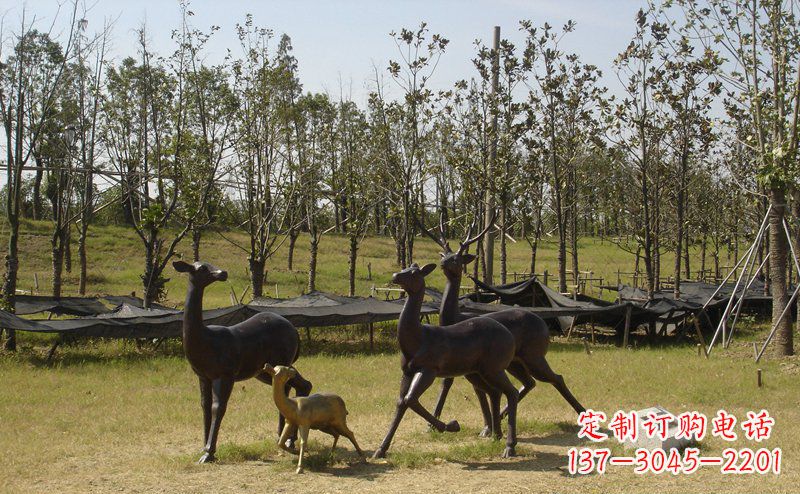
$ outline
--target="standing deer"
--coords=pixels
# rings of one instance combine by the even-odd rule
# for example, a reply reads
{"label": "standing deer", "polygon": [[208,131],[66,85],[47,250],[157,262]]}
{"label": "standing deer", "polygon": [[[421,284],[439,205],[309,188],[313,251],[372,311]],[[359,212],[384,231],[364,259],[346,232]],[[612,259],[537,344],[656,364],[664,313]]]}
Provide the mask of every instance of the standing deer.
{"label": "standing deer", "polygon": [[[299,354],[299,335],[293,325],[283,317],[270,313],[261,313],[230,327],[204,325],[202,313],[202,300],[205,287],[216,281],[225,281],[228,273],[204,262],[187,263],[183,261],[174,261],[173,266],[177,272],[189,273],[189,282],[183,316],[183,344],[186,357],[199,379],[200,391],[204,422],[204,453],[197,463],[214,462],[219,429],[235,382],[255,377],[266,384],[272,384],[272,377],[264,371],[264,365],[269,362],[288,366],[295,362]],[[289,386],[295,389],[297,396],[308,396],[313,385],[298,374],[288,381]],[[278,434],[282,432],[285,418],[281,415],[279,419]]]}
{"label": "standing deer", "polygon": [[[303,459],[310,429],[319,430],[333,436],[332,455],[334,452],[340,435],[346,436],[364,461],[364,454],[357,442],[353,433],[347,425],[346,420],[348,413],[344,401],[340,396],[329,393],[318,393],[305,397],[289,398],[284,390],[286,382],[297,375],[297,370],[284,366],[273,367],[266,363],[263,370],[273,377],[273,395],[276,406],[286,419],[286,424],[278,442],[279,447],[289,452],[299,454],[297,473],[303,473]],[[298,453],[285,445],[290,435],[297,433],[299,428],[300,449]]]}
{"label": "standing deer", "polygon": [[[550,341],[548,327],[542,318],[524,309],[509,309],[480,316],[498,321],[513,334],[515,342],[515,356],[507,370],[523,384],[518,393],[521,401],[536,385],[536,380],[552,384],[579,415],[585,410],[566,386],[563,377],[552,370],[545,357]],[[437,237],[422,225],[417,223],[421,230],[443,249],[440,264],[447,280],[441,301],[439,324],[450,325],[471,318],[459,312],[459,291],[464,267],[474,260],[475,256],[466,252],[469,246],[480,239],[491,227],[493,222],[475,237],[470,237],[474,228],[474,223],[469,229],[465,240],[461,242],[457,252],[453,252],[445,237],[441,218]],[[433,416],[438,418],[441,413],[448,393],[454,378],[444,378]],[[486,396],[476,389],[485,423],[481,436],[487,436],[490,432],[490,417]],[[507,412],[506,408],[501,414],[503,418]]]}
{"label": "standing deer", "polygon": [[398,322],[398,340],[401,351],[401,368],[403,374],[395,416],[383,441],[373,456],[377,458],[384,457],[406,410],[410,408],[440,432],[454,432],[460,430],[458,422],[454,420],[446,424],[434,416],[421,405],[419,398],[430,386],[437,377],[465,376],[475,388],[489,394],[491,402],[492,431],[497,438],[502,435],[500,427],[500,398],[503,393],[508,401],[508,434],[503,457],[515,456],[516,436],[516,413],[518,393],[504,372],[514,357],[514,338],[506,328],[496,321],[486,318],[475,318],[446,327],[420,324],[420,313],[425,291],[425,277],[436,268],[436,264],[428,264],[420,268],[416,263],[392,276],[392,282],[402,287],[408,295]]}

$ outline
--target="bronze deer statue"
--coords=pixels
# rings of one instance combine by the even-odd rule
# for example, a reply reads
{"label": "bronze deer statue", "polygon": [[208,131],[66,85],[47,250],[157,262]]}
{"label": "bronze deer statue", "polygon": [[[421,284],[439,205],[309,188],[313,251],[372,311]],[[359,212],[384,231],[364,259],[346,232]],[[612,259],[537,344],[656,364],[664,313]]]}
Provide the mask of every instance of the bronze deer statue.
{"label": "bronze deer statue", "polygon": [[402,418],[408,408],[414,411],[440,432],[461,430],[458,421],[452,421],[446,424],[434,416],[421,405],[419,398],[430,386],[437,377],[465,376],[475,388],[489,394],[491,402],[492,432],[499,438],[502,434],[500,427],[500,404],[501,394],[505,395],[508,403],[508,433],[503,457],[515,456],[516,436],[516,413],[518,392],[504,372],[514,357],[514,337],[503,325],[489,318],[475,318],[446,327],[420,324],[420,313],[425,291],[425,276],[435,269],[436,264],[428,264],[420,268],[416,263],[392,276],[392,282],[402,287],[408,295],[398,322],[398,340],[401,351],[402,378],[395,416],[383,441],[373,456],[377,458],[384,457]]}
{"label": "bronze deer statue", "polygon": [[[204,262],[189,263],[182,261],[175,261],[172,266],[179,272],[188,273],[189,281],[184,310],[182,331],[184,352],[199,381],[204,423],[204,452],[198,463],[213,462],[215,458],[218,433],[235,382],[255,378],[267,384],[272,384],[272,376],[263,370],[267,362],[288,366],[295,362],[299,355],[299,336],[295,327],[283,317],[268,312],[261,313],[230,327],[204,325],[202,313],[202,300],[205,287],[216,281],[226,281],[227,272]],[[288,381],[288,385],[293,388],[298,396],[308,396],[312,387],[311,383],[298,374]],[[285,418],[281,415],[279,419],[278,434],[282,432]]]}
{"label": "bronze deer statue", "polygon": [[[506,370],[522,383],[519,393],[520,401],[536,386],[536,380],[552,384],[577,413],[585,411],[584,407],[580,404],[567,387],[562,376],[552,371],[545,357],[550,341],[548,326],[542,318],[524,309],[509,309],[480,316],[498,321],[511,332],[515,340],[515,357]],[[475,256],[466,252],[469,246],[480,239],[492,225],[493,221],[481,232],[472,238],[474,223],[469,227],[465,240],[461,242],[458,251],[454,252],[445,238],[444,227],[441,217],[437,237],[418,222],[421,231],[442,248],[440,264],[447,280],[440,307],[439,324],[450,325],[474,317],[461,314],[459,308],[459,290],[463,273],[467,265],[475,260]],[[441,415],[453,378],[444,378],[434,414],[437,418]],[[486,396],[476,390],[486,426],[480,436],[487,436],[491,430]],[[506,415],[507,409],[501,413],[501,418]]]}

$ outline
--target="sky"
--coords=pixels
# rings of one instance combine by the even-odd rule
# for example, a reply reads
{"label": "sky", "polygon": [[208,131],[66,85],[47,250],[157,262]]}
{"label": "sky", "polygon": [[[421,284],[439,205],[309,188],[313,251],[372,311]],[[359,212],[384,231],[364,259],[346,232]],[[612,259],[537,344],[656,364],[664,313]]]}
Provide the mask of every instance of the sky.
{"label": "sky", "polygon": [[[290,36],[299,65],[300,79],[306,91],[326,92],[338,98],[342,86],[345,94],[363,106],[374,78],[374,65],[389,80],[386,68],[389,60],[398,56],[397,49],[388,33],[395,29],[417,27],[421,21],[427,22],[431,33],[438,33],[451,41],[431,81],[432,89],[448,89],[457,80],[472,77],[475,73],[470,62],[475,54],[474,41],[479,38],[489,45],[494,25],[501,26],[501,35],[521,47],[523,37],[519,31],[519,19],[530,19],[536,26],[546,22],[559,28],[570,19],[577,23],[577,29],[563,41],[564,50],[579,54],[584,62],[595,64],[603,71],[605,84],[614,92],[618,84],[610,63],[625,48],[634,32],[634,16],[645,0],[496,0],[492,1],[418,0],[371,1],[359,0],[320,1],[228,0],[194,0],[189,7],[195,14],[190,20],[195,28],[206,30],[213,24],[220,27],[207,48],[208,62],[220,62],[229,48],[239,55],[235,25],[244,21],[246,12],[253,14],[255,24]],[[166,55],[174,49],[169,32],[180,25],[180,8],[177,0],[86,0],[89,10],[89,33],[101,29],[105,18],[113,21],[111,56],[117,60],[136,53],[136,29],[145,22],[154,51]],[[43,29],[53,22],[62,0],[30,0],[25,2],[0,0],[0,10],[6,30],[17,26],[24,9],[28,18],[35,13]],[[55,24],[62,27],[68,13],[62,11]],[[391,98],[392,85],[387,86]]]}

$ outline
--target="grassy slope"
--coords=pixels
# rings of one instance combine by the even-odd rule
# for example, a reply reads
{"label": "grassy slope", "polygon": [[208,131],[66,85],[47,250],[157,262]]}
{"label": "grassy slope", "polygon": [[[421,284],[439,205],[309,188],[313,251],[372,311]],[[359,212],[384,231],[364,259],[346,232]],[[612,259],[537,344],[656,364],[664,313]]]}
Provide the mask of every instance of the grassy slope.
{"label": "grassy slope", "polygon": [[[89,294],[128,294],[133,291],[142,294],[140,276],[143,270],[143,249],[140,240],[131,229],[113,226],[91,228],[89,240]],[[203,240],[200,254],[203,259],[229,271],[229,284],[215,284],[207,291],[206,306],[213,307],[230,305],[230,286],[240,295],[249,283],[246,270],[247,253],[210,231]],[[47,294],[50,290],[50,240],[47,222],[25,222],[21,239],[20,289],[29,290],[34,286],[34,272],[38,277],[40,294]],[[357,295],[368,295],[372,285],[381,286],[387,283],[395,268],[393,240],[383,237],[369,237],[361,245],[357,267]],[[268,265],[268,280],[264,294],[274,296],[276,283],[281,297],[298,295],[304,291],[307,281],[308,239],[303,236],[298,239],[293,272],[287,269],[287,244],[283,245]],[[348,241],[342,236],[328,234],[321,241],[317,289],[346,295],[348,288]],[[594,238],[581,239],[579,250],[582,270],[590,270],[614,283],[617,270],[629,271],[633,269],[634,256],[605,241]],[[523,272],[528,270],[530,251],[525,241],[509,243],[509,272]],[[553,241],[545,240],[540,248],[537,259],[537,272],[557,273],[556,246]],[[165,275],[172,279],[168,284],[168,304],[178,304],[183,301],[184,280],[169,267]],[[438,261],[438,250],[430,240],[420,238],[415,249],[415,260],[421,264]],[[74,255],[75,268],[71,274],[65,273],[64,295],[77,295],[77,251]],[[184,239],[177,251],[190,259],[191,253],[190,239]],[[247,245],[247,236],[234,232],[224,234],[241,245]],[[665,253],[662,263],[666,274],[672,264],[672,256]],[[443,286],[443,276],[431,276],[431,284],[439,288]],[[373,281],[367,279],[367,263],[371,265]],[[499,259],[496,263],[495,274],[499,281]]]}

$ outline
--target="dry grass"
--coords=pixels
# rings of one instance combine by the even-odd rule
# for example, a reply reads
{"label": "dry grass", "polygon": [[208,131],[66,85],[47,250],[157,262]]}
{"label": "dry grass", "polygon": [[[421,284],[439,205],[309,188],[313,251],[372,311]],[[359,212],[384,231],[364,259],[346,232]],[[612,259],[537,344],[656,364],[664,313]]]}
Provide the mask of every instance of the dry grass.
{"label": "dry grass", "polygon": [[[629,351],[599,344],[588,357],[578,343],[555,342],[548,359],[586,406],[610,413],[660,404],[673,412],[697,409],[711,416],[721,407],[742,417],[749,410],[768,409],[778,422],[773,435],[763,446],[784,448],[783,475],[724,476],[711,467],[691,476],[654,475],[636,476],[629,469],[613,468],[605,476],[571,477],[563,472],[568,447],[582,444],[575,438],[574,414],[553,388],[542,384],[520,406],[519,458],[501,461],[502,443],[476,438],[481,423],[475,399],[463,380],[457,380],[445,411],[445,419],[458,418],[464,429],[456,434],[431,433],[420,418],[408,412],[385,461],[357,465],[354,452],[346,442],[329,457],[330,437],[313,432],[308,474],[298,477],[293,472],[294,457],[278,453],[273,443],[276,415],[269,388],[253,380],[237,384],[221,433],[218,465],[194,466],[202,445],[196,378],[181,356],[177,341],[157,355],[118,343],[101,342],[64,348],[53,368],[42,366],[40,358],[46,348],[28,340],[21,354],[0,356],[0,421],[3,425],[0,447],[5,454],[0,467],[0,492],[205,492],[209,490],[247,492],[429,491],[446,492],[676,492],[697,491],[734,492],[786,492],[794,490],[798,479],[798,363],[796,358],[763,362],[766,387],[757,389],[747,333],[727,351],[704,360],[690,347],[643,348]],[[355,335],[330,330],[326,343],[315,342],[297,364],[318,390],[336,391],[346,399],[350,413],[348,420],[363,447],[369,451],[378,445],[392,416],[399,375],[397,355],[392,350],[390,330],[379,334],[381,353],[367,353]],[[726,444],[707,438],[702,445],[707,454],[719,454]],[[437,390],[430,389],[423,400],[431,408]],[[337,348],[336,355],[322,349]]]}

